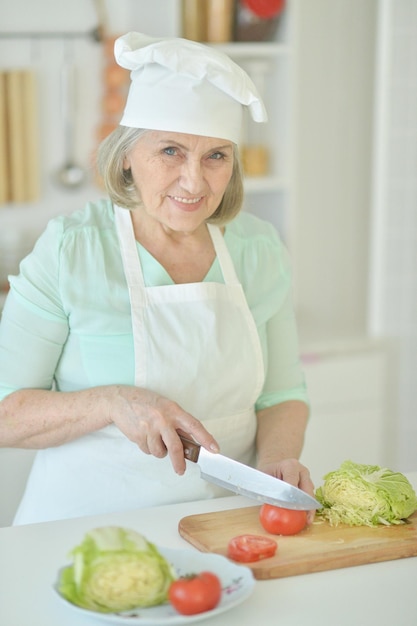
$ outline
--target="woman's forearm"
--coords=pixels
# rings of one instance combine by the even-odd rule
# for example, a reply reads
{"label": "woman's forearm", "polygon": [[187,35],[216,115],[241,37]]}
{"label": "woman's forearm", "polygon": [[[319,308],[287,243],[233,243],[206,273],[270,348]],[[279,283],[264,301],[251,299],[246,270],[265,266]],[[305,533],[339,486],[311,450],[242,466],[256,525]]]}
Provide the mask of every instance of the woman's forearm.
{"label": "woman's forearm", "polygon": [[299,458],[301,453],[304,441],[304,435],[309,413],[308,407],[304,402],[296,400],[287,401],[259,411],[257,415],[258,419],[257,446],[258,466],[265,466],[271,463],[278,462],[284,459]]}
{"label": "woman's forearm", "polygon": [[174,470],[180,474],[184,473],[186,466],[182,444],[178,436],[179,430],[208,449],[218,451],[218,444],[200,421],[180,407],[177,403],[150,390],[129,385],[109,385],[72,392],[59,392],[36,389],[23,389],[6,396],[0,404],[0,447],[12,447],[41,449],[60,445],[78,438],[88,433],[96,431],[112,423],[145,453],[161,458],[169,454]]}
{"label": "woman's forearm", "polygon": [[109,423],[107,402],[108,387],[98,387],[72,392],[60,392],[37,389],[25,389],[19,390],[5,397],[0,404],[0,447],[8,447],[31,448],[37,449],[60,445],[103,427]]}
{"label": "woman's forearm", "polygon": [[[258,428],[257,439],[258,461],[257,466],[259,470],[283,480],[305,491],[314,497],[314,486],[308,469],[299,462],[304,440],[304,435],[309,413],[308,406],[302,401],[288,401],[258,412]],[[314,514],[310,513],[308,517],[309,523],[313,521]]]}

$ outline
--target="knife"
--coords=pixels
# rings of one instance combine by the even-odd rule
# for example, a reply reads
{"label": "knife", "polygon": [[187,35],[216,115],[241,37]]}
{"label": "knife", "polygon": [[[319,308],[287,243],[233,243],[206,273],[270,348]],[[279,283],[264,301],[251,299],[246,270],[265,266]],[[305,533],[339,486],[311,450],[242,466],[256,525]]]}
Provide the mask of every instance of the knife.
{"label": "knife", "polygon": [[323,505],[300,489],[282,480],[269,475],[220,454],[210,452],[195,442],[179,434],[184,450],[184,458],[199,465],[202,478],[208,481],[239,494],[256,500],[261,503],[268,503],[283,508],[299,510],[311,510],[321,508]]}

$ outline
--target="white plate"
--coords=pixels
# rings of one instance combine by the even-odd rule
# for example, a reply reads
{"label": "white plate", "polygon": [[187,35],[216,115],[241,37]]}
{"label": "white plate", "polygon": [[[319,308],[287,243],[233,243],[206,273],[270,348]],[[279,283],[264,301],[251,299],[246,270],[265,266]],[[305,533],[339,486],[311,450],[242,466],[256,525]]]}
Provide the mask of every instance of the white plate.
{"label": "white plate", "polygon": [[215,573],[220,579],[222,586],[222,597],[220,603],[212,610],[189,616],[180,615],[169,603],[153,607],[120,613],[102,613],[81,608],[66,600],[59,592],[56,584],[55,589],[62,601],[75,612],[110,624],[128,624],[134,626],[172,626],[199,621],[226,612],[242,602],[252,593],[255,583],[251,568],[236,564],[222,556],[209,553],[203,553],[193,550],[176,550],[158,547],[159,551],[167,560],[171,562],[178,576],[201,572],[206,570]]}

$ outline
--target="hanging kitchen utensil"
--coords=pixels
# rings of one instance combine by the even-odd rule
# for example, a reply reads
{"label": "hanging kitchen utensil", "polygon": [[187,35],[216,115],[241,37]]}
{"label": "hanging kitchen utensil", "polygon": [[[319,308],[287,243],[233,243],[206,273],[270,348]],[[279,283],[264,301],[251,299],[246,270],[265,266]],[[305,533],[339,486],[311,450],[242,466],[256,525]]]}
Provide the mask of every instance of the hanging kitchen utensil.
{"label": "hanging kitchen utensil", "polygon": [[40,164],[41,160],[40,155],[39,120],[38,99],[38,92],[37,77],[34,71],[29,69],[21,72],[21,78],[23,85],[23,92],[24,96],[23,105],[23,112],[25,125],[24,129],[25,135],[25,180],[26,202],[32,202],[38,200],[41,194],[40,171]]}
{"label": "hanging kitchen utensil", "polygon": [[7,140],[9,148],[7,158],[8,159],[9,193],[11,202],[26,202],[26,193],[25,188],[26,184],[25,169],[26,158],[25,141],[24,104],[24,96],[22,76],[21,70],[14,69],[7,72],[6,77],[6,97],[7,101],[6,112],[6,118],[8,126],[8,136]]}
{"label": "hanging kitchen utensil", "polygon": [[9,167],[8,159],[8,135],[7,112],[7,99],[6,92],[7,82],[6,84],[7,76],[5,71],[0,71],[0,206],[9,200],[9,175],[8,171]]}
{"label": "hanging kitchen utensil", "polygon": [[64,63],[61,72],[61,101],[62,115],[64,127],[65,157],[64,165],[59,169],[56,175],[57,182],[62,186],[68,189],[74,189],[79,187],[86,181],[86,173],[84,169],[75,163],[74,152],[76,103],[76,71],[73,63],[68,61]]}

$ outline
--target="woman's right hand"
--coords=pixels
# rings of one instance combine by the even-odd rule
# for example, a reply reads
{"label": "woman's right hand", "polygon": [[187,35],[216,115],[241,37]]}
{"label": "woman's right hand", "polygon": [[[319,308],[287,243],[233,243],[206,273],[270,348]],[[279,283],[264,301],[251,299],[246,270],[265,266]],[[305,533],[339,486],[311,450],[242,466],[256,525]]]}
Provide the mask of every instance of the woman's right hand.
{"label": "woman's right hand", "polygon": [[133,386],[108,385],[83,389],[78,391],[64,392],[36,389],[22,389],[11,393],[0,402],[0,446],[40,449],[57,446],[114,423],[124,435],[137,445],[143,452],[161,458],[168,454],[175,472],[182,475],[186,468],[183,448],[178,432],[214,452],[218,451],[218,444],[200,421],[185,411],[176,403],[154,392]]}
{"label": "woman's right hand", "polygon": [[141,451],[159,458],[163,458],[168,454],[175,472],[181,476],[185,471],[186,467],[182,442],[179,437],[178,432],[196,441],[204,447],[213,452],[219,452],[218,443],[198,419],[182,409],[177,403],[154,392],[144,389],[131,386],[116,385],[112,386],[109,401],[109,420],[115,424],[131,441],[137,444]]}

